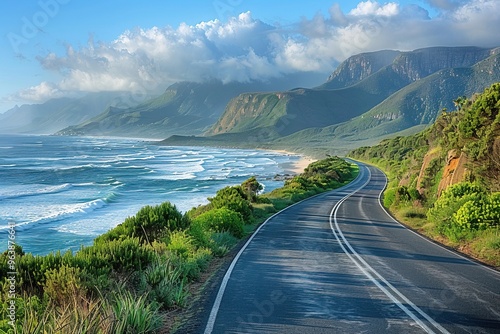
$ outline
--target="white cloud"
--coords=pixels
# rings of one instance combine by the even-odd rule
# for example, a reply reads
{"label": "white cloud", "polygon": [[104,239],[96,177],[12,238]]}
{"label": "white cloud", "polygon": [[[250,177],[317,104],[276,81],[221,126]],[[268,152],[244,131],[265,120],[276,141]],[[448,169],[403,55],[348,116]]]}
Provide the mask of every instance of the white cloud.
{"label": "white cloud", "polygon": [[108,43],[89,41],[87,46],[77,49],[69,45],[64,55],[49,54],[39,60],[44,69],[57,73],[62,78],[56,84],[42,83],[18,93],[24,100],[37,101],[71,91],[143,91],[162,90],[169,84],[181,80],[198,81],[216,78],[225,82],[259,80],[266,81],[292,73],[311,72],[324,73],[325,79],[339,62],[356,53],[386,49],[409,50],[424,47],[443,45],[471,45],[492,47],[500,45],[500,36],[493,27],[500,27],[500,0],[426,0],[436,8],[440,8],[440,14],[431,18],[425,9],[416,5],[400,5],[395,2],[383,2],[369,0],[360,2],[355,8],[345,13],[335,4],[330,8],[328,17],[319,14],[309,20],[305,19],[287,28],[267,24],[252,17],[251,12],[243,13],[226,21],[214,20],[193,25],[182,24],[177,27],[163,27],[141,28],[124,32],[113,41]]}
{"label": "white cloud", "polygon": [[49,98],[53,98],[62,96],[64,94],[57,87],[57,86],[51,83],[43,81],[38,85],[30,87],[24,90],[20,91],[16,94],[18,99],[35,102],[43,102]]}
{"label": "white cloud", "polygon": [[[298,39],[293,36],[289,38],[282,52],[288,63],[296,68],[305,68],[315,70],[328,70],[328,64],[333,64],[357,53],[387,49],[409,50],[433,46],[457,46],[470,45],[488,47],[500,46],[500,35],[491,27],[500,27],[500,18],[497,14],[500,10],[500,0],[470,0],[466,2],[459,0],[447,0],[449,10],[442,11],[439,15],[431,18],[425,9],[416,5],[401,6],[393,2],[383,4],[376,1],[362,1],[353,9],[347,13],[343,13],[338,5],[334,5],[330,10],[328,18],[320,17],[323,21],[317,24],[318,16],[312,20],[301,24],[301,33],[305,38]],[[314,21],[321,29],[311,29],[310,24]],[[309,66],[304,66],[306,61]]]}
{"label": "white cloud", "polygon": [[95,45],[91,40],[88,46],[77,51],[70,46],[67,50],[66,55],[61,57],[51,54],[40,60],[43,67],[49,70],[58,71],[64,77],[60,83],[61,90],[80,90],[87,91],[151,89],[181,80],[197,81],[212,78],[228,81],[242,81],[259,80],[281,75],[279,71],[270,63],[271,59],[268,55],[271,46],[266,36],[274,28],[252,18],[250,13],[243,13],[225,23],[218,20],[203,22],[194,26],[183,24],[176,28],[168,27],[162,28],[138,29],[134,31],[126,31],[111,43]]}
{"label": "white cloud", "polygon": [[382,5],[375,1],[368,0],[364,2],[360,2],[357,7],[350,11],[349,15],[358,16],[396,16],[399,12],[399,5],[393,2]]}

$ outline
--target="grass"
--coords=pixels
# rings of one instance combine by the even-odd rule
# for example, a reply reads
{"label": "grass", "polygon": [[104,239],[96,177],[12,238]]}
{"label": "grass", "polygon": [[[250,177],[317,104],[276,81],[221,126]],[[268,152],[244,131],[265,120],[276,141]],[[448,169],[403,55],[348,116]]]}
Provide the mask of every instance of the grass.
{"label": "grass", "polygon": [[402,207],[398,208],[392,207],[389,210],[399,221],[422,234],[438,242],[454,249],[479,261],[496,268],[500,267],[500,229],[474,230],[467,231],[450,229],[443,234],[439,232],[436,224],[429,221],[425,215],[426,209],[424,208]]}

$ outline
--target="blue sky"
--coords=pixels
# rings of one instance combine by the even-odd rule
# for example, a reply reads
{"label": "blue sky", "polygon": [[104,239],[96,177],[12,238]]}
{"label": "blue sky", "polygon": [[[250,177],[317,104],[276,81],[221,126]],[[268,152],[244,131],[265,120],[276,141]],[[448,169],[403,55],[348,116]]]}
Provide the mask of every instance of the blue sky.
{"label": "blue sky", "polygon": [[306,1],[249,0],[171,1],[150,0],[141,2],[133,1],[32,0],[28,1],[5,0],[0,3],[0,11],[4,14],[0,23],[1,78],[0,83],[0,113],[17,104],[43,102],[50,98],[104,90],[137,90],[160,91],[175,81],[217,79],[225,81],[269,80],[295,73],[318,73],[326,78],[339,62],[356,53],[387,48],[405,50],[438,45],[475,45],[489,47],[500,46],[500,38],[497,33],[500,23],[496,13],[500,12],[500,0],[459,0],[329,1],[324,0]]}

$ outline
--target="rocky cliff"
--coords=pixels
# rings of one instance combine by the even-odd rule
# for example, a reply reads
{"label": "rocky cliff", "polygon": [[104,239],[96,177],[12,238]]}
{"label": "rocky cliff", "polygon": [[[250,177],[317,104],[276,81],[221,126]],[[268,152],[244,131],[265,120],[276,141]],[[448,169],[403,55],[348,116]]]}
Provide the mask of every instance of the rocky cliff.
{"label": "rocky cliff", "polygon": [[244,133],[257,130],[287,136],[306,129],[322,127],[337,126],[332,131],[342,137],[357,136],[356,140],[363,140],[404,130],[419,125],[432,123],[442,108],[453,109],[453,101],[457,96],[470,95],[483,89],[500,79],[499,55],[492,49],[472,47],[434,47],[407,52],[383,51],[362,54],[351,57],[342,63],[325,84],[314,89],[299,89],[286,92],[245,94],[235,98],[229,103],[221,117],[205,135],[215,135],[227,133]]}
{"label": "rocky cliff", "polygon": [[340,64],[336,70],[330,75],[326,83],[317,88],[324,89],[337,89],[351,86],[363,80],[369,76],[375,73],[384,67],[390,65],[400,53],[399,51],[387,50],[374,52],[364,53],[352,56]]}
{"label": "rocky cliff", "polygon": [[470,67],[492,55],[492,49],[473,47],[433,47],[431,48],[419,49],[414,51],[401,53],[395,58],[391,67],[398,74],[406,78],[411,82],[419,80],[440,70],[454,68]]}

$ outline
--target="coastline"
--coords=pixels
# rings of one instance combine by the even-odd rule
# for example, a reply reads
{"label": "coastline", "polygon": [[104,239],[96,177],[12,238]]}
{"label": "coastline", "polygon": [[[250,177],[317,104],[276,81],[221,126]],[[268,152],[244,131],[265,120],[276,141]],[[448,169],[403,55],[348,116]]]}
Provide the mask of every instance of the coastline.
{"label": "coastline", "polygon": [[[3,135],[0,146],[12,146],[12,150],[3,149],[4,159],[18,159],[13,162],[5,162],[4,173],[13,173],[27,161],[35,157],[45,173],[50,173],[50,182],[38,181],[46,175],[41,173],[27,182],[6,182],[2,191],[10,197],[11,205],[4,201],[0,207],[5,215],[27,231],[19,234],[18,242],[25,245],[24,251],[39,255],[45,255],[53,251],[78,251],[81,245],[91,246],[94,239],[124,221],[127,217],[135,214],[144,206],[160,204],[165,201],[175,203],[178,209],[184,212],[203,204],[221,188],[243,182],[251,175],[260,176],[268,191],[281,186],[284,180],[303,170],[308,164],[300,154],[289,152],[278,152],[268,149],[239,149],[217,148],[213,150],[208,146],[173,148],[161,149],[137,138],[118,138],[89,136]],[[18,194],[31,194],[29,198],[30,208],[25,210],[16,209],[15,205],[26,206],[26,201],[16,199]],[[228,167],[219,159],[245,161]],[[197,153],[183,159],[183,152],[192,151],[195,147]],[[139,182],[146,182],[150,191],[144,193]],[[220,150],[220,159],[205,158]],[[99,168],[98,177],[93,172],[94,168]],[[111,149],[95,149],[96,145]],[[0,235],[8,230],[0,227]],[[6,226],[7,220],[0,219]],[[21,162],[19,156],[26,157]],[[200,181],[190,181],[198,177]],[[54,149],[59,150],[57,156]],[[168,193],[161,189],[169,189]]]}
{"label": "coastline", "polygon": [[300,158],[296,161],[294,161],[289,163],[283,164],[283,168],[285,172],[285,173],[294,175],[298,174],[303,173],[305,169],[309,164],[319,160],[305,155],[284,150],[269,150],[271,151],[291,156],[296,156]]}
{"label": "coastline", "polygon": [[[189,147],[208,147],[223,148],[247,150],[260,150],[274,152],[284,155],[293,156],[298,156],[299,160],[293,162],[282,164],[283,169],[285,174],[296,175],[302,173],[309,164],[318,160],[306,155],[299,153],[292,152],[285,149],[276,149],[262,148],[254,147],[256,148],[246,147],[245,148],[239,147],[228,147],[213,145],[163,145],[159,144],[162,146],[169,146],[174,147],[178,146]],[[103,139],[122,140],[134,140],[140,142],[145,142],[154,145],[158,145],[163,139],[155,138],[151,138],[111,136],[101,136],[84,135],[80,136],[69,136],[72,137],[97,138]],[[49,136],[53,136],[53,134],[42,134],[42,136],[46,135]],[[38,134],[33,134],[34,136],[38,136]]]}

